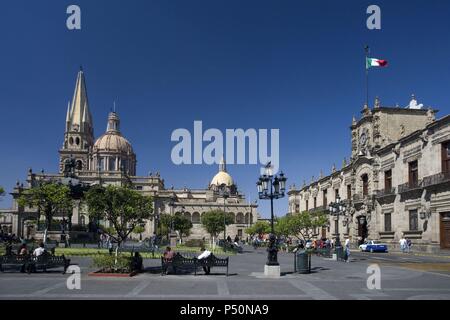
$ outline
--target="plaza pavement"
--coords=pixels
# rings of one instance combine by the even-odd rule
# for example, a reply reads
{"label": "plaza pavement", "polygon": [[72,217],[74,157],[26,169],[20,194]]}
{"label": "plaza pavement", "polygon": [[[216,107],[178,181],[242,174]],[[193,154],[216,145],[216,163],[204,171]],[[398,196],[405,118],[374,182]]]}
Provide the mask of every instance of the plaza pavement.
{"label": "plaza pavement", "polygon": [[[160,276],[160,260],[145,259],[146,272],[131,278],[100,278],[87,275],[93,270],[90,258],[71,257],[72,261],[80,266],[82,271],[80,290],[69,290],[66,286],[68,275],[62,275],[60,271],[52,271],[48,273],[24,274],[13,272],[0,273],[0,299],[150,299],[165,299],[199,300],[222,299],[229,300],[240,299],[259,300],[264,299],[275,300],[302,299],[325,300],[348,299],[364,300],[389,299],[450,299],[450,256],[422,256],[393,253],[382,254],[352,252],[350,263],[340,262],[316,256],[312,257],[312,274],[294,274],[294,257],[292,253],[278,253],[283,277],[279,279],[268,279],[263,276],[266,253],[262,248],[255,250],[247,246],[245,253],[230,257],[229,277],[225,276],[223,268],[213,268],[210,275],[206,276],[200,270],[197,276],[187,274]],[[367,285],[367,266],[377,263],[381,270],[381,289],[368,290]]]}

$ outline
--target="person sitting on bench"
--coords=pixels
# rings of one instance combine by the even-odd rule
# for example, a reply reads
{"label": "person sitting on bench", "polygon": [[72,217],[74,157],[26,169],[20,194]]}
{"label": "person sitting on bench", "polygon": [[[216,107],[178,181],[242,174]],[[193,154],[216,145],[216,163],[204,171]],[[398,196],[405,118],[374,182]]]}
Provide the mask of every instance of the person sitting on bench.
{"label": "person sitting on bench", "polygon": [[[201,249],[202,253],[199,255],[197,259],[200,260],[202,260],[208,258],[211,254],[211,252],[207,250],[203,247],[201,247]],[[206,275],[210,274],[210,267],[206,265],[203,265],[203,270],[204,270]]]}
{"label": "person sitting on bench", "polygon": [[167,246],[166,249],[163,254],[164,264],[165,270],[163,270],[163,273],[167,274],[168,272],[168,266],[173,260],[175,252],[171,250],[171,247],[169,246]]}
{"label": "person sitting on bench", "polygon": [[34,250],[33,255],[37,257],[45,253],[46,252],[45,247],[43,242],[42,241],[39,245],[39,247]]}

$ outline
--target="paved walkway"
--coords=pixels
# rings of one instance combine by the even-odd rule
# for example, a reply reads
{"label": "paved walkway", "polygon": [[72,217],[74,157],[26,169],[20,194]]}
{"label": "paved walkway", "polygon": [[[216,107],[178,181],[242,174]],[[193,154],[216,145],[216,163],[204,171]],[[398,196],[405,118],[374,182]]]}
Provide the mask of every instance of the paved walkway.
{"label": "paved walkway", "polygon": [[[395,254],[352,253],[350,263],[339,262],[319,257],[313,257],[311,274],[294,274],[293,254],[280,252],[279,257],[282,273],[281,279],[269,279],[262,277],[266,256],[264,249],[253,250],[248,248],[248,252],[230,258],[230,277],[225,277],[223,269],[217,268],[212,269],[212,274],[207,276],[200,272],[198,276],[190,275],[174,275],[160,276],[159,271],[159,260],[145,260],[147,272],[131,278],[100,278],[88,276],[88,272],[95,270],[90,265],[90,258],[71,258],[80,265],[82,271],[81,282],[81,290],[69,290],[66,286],[68,275],[63,275],[59,272],[41,273],[31,275],[6,272],[0,275],[0,299],[183,299],[187,300],[224,299],[310,299],[319,300],[352,299],[450,299],[450,270],[427,270],[426,265],[435,264],[450,266],[447,260],[438,259],[422,261],[420,257],[400,257]],[[368,290],[367,285],[367,267],[375,263],[381,267],[381,290]],[[410,268],[425,265],[422,268]]]}

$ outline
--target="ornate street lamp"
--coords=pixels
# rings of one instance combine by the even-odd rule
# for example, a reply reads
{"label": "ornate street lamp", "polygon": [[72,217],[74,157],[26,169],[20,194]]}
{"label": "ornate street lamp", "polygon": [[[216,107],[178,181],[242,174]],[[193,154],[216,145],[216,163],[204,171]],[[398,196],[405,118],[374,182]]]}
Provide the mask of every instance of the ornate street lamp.
{"label": "ornate street lamp", "polygon": [[227,184],[221,184],[220,187],[219,191],[219,195],[223,198],[223,204],[224,222],[224,251],[226,251],[226,199],[229,198],[230,194],[229,189],[226,185]]}
{"label": "ornate street lamp", "polygon": [[347,205],[342,201],[341,200],[339,196],[337,196],[336,201],[329,204],[329,209],[328,207],[329,213],[330,215],[335,216],[337,217],[336,230],[336,247],[341,247],[339,229],[339,217],[342,213],[344,216],[347,212]]}
{"label": "ornate street lamp", "polygon": [[272,167],[270,161],[265,167],[265,172],[259,178],[257,182],[257,186],[259,199],[266,200],[270,200],[271,204],[271,233],[269,237],[268,259],[266,265],[271,266],[278,266],[277,255],[278,249],[276,243],[276,238],[274,228],[273,200],[276,199],[283,198],[285,195],[285,187],[287,179],[282,171],[280,174],[274,176],[272,172]]}

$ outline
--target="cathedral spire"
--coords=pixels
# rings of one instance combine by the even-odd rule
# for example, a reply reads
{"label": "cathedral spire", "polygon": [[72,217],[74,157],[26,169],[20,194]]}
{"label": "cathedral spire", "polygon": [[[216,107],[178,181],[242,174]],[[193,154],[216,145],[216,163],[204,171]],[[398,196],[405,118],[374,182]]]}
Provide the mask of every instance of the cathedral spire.
{"label": "cathedral spire", "polygon": [[78,73],[75,88],[70,111],[70,131],[78,131],[83,132],[85,128],[87,129],[93,127],[91,114],[89,109],[87,93],[84,74],[82,68]]}

